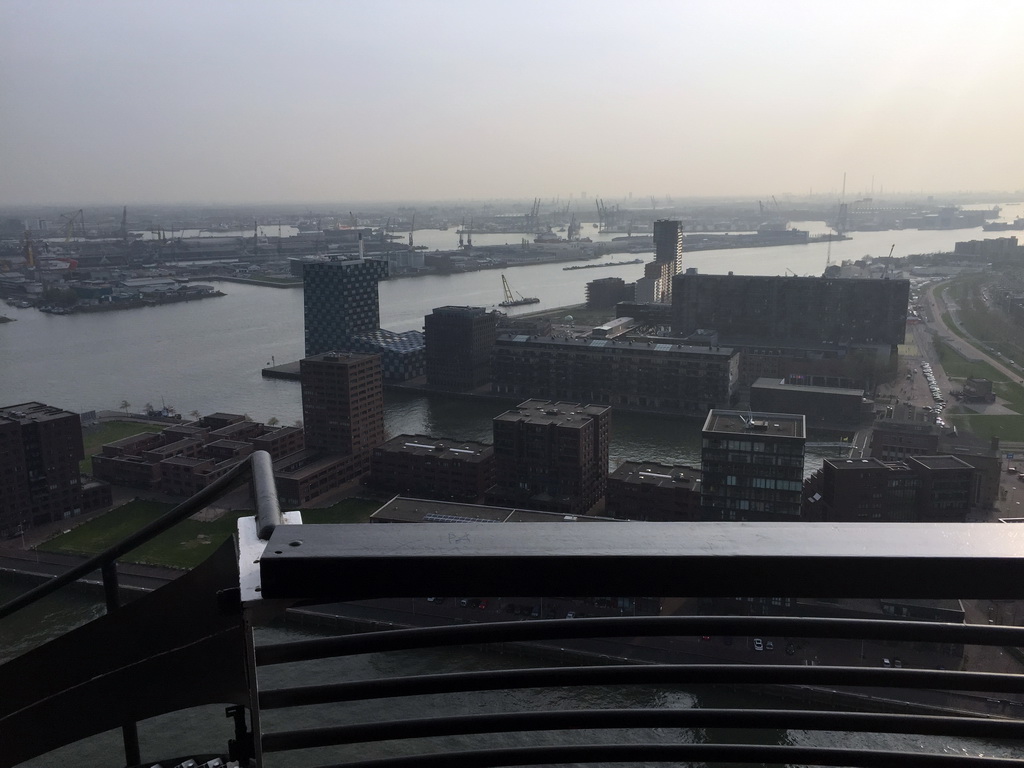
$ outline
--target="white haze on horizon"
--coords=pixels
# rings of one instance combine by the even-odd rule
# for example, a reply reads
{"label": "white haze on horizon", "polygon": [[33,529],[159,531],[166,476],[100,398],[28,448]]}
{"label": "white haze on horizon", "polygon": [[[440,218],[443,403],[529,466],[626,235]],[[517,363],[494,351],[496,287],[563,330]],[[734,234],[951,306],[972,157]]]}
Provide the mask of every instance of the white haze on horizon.
{"label": "white haze on horizon", "polygon": [[603,196],[710,196],[837,192],[846,172],[848,194],[934,190],[1019,190],[1024,188],[1024,154],[1018,139],[1024,108],[1019,86],[1024,54],[1017,38],[1024,25],[1024,3],[998,0],[981,5],[946,2],[594,2],[473,2],[462,0],[355,2],[261,2],[8,0],[0,6],[0,204],[335,201]]}

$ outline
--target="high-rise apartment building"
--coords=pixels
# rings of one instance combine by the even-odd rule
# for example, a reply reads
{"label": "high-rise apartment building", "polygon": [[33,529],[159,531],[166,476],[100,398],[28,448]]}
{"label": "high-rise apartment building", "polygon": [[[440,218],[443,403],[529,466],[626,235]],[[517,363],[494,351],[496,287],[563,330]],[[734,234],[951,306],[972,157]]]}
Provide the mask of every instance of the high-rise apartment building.
{"label": "high-rise apartment building", "polygon": [[10,537],[29,527],[78,515],[82,510],[82,491],[79,463],[84,457],[81,423],[79,415],[35,401],[0,408],[0,533]]}
{"label": "high-rise apartment building", "polygon": [[801,519],[806,428],[804,415],[795,414],[758,413],[715,409],[709,412],[702,433],[702,467],[701,504],[704,516],[711,520],[794,521]]}
{"label": "high-rise apartment building", "polygon": [[387,261],[359,258],[347,260],[308,263],[304,267],[303,279],[304,296],[305,351],[308,356],[349,349],[353,338],[358,335],[378,331],[380,324],[378,290],[378,281],[388,277]]}
{"label": "high-rise apartment building", "polygon": [[368,468],[369,456],[374,447],[384,442],[384,412],[382,378],[379,357],[375,355],[335,352],[303,358],[300,362],[300,375],[306,448],[345,455],[365,454]]}
{"label": "high-rise apartment building", "polygon": [[404,381],[424,374],[424,335],[418,331],[395,332],[380,328],[378,281],[388,276],[388,262],[365,258],[343,260],[306,263],[303,270],[305,341],[306,355],[310,356],[333,352],[354,352],[379,355],[383,378],[389,381]]}
{"label": "high-rise apartment building", "polygon": [[529,400],[495,418],[493,428],[496,484],[486,494],[486,503],[571,514],[586,514],[604,495],[608,472],[611,409],[607,406],[583,405],[566,402]]}
{"label": "high-rise apartment building", "polygon": [[681,222],[672,220],[655,220],[653,227],[653,237],[655,249],[655,259],[645,265],[644,277],[638,283],[638,300],[667,304],[672,302],[673,277],[682,272],[683,256],[683,232]]}
{"label": "high-rise apartment building", "polygon": [[426,375],[428,384],[433,387],[458,391],[472,390],[490,381],[490,359],[496,336],[496,315],[481,307],[455,306],[447,306],[433,309],[431,314],[424,317],[424,325],[426,352]]}

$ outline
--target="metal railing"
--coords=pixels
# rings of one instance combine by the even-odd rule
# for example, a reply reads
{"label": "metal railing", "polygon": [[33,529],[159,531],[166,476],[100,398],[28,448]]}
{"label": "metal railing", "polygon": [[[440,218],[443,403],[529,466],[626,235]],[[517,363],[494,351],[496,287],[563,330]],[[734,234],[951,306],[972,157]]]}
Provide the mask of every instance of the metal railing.
{"label": "metal railing", "polygon": [[[1022,765],[1024,675],[974,670],[880,667],[877,662],[786,664],[783,650],[732,654],[729,664],[704,652],[703,639],[773,637],[805,641],[1007,648],[1024,647],[1024,628],[899,620],[774,616],[639,616],[510,620],[493,610],[485,622],[463,623],[468,615],[415,614],[426,596],[491,595],[687,595],[698,597],[946,598],[951,597],[1024,598],[1024,535],[1015,526],[900,524],[607,523],[282,525],[269,466],[262,458],[246,463],[142,532],[73,571],[79,575],[104,567],[147,538],[194,513],[238,482],[255,475],[257,519],[240,522],[240,538],[188,574],[145,597],[0,667],[0,690],[25,689],[0,700],[0,766],[9,766],[101,729],[204,702],[234,704],[240,722],[232,757],[272,767],[281,752],[312,766],[487,766],[596,763],[754,762],[829,765]],[[402,673],[358,680],[333,660],[464,647],[494,647],[560,663],[497,669]],[[784,697],[764,707],[591,706],[592,691],[636,688],[765,691]],[[253,628],[282,615],[286,608],[338,602],[315,612],[362,624],[360,631],[283,643],[256,643]],[[979,738],[1005,746],[1000,757],[916,747],[907,754],[868,734],[928,736],[950,745]],[[533,706],[480,712],[494,700],[472,696],[550,690],[579,691],[578,707]],[[823,745],[758,741],[766,729],[866,735],[857,749],[823,736]],[[126,700],[105,712],[95,704],[119,695]],[[382,701],[375,715],[349,708]],[[3,616],[35,597],[25,597],[0,609]],[[312,664],[314,673],[301,678],[289,671]],[[125,696],[128,680],[147,697]],[[53,729],[32,728],[41,721],[58,723]],[[142,762],[126,748],[126,763]]]}
{"label": "metal railing", "polygon": [[[274,489],[272,463],[268,452],[256,451],[197,494],[123,540],[0,607],[0,620],[96,571],[101,571],[108,615],[0,666],[0,765],[8,766],[84,737],[118,726],[122,728],[126,765],[141,763],[137,720],[205,702],[249,703],[244,655],[245,633],[237,607],[238,571],[233,545],[222,547],[201,566],[143,599],[120,605],[117,562],[124,555],[200,511],[241,484],[252,480],[253,503],[262,528],[269,532],[282,518]],[[233,598],[236,608],[232,613],[223,609]],[[194,680],[188,680],[189,667],[194,668]],[[211,669],[210,659],[220,659]]]}

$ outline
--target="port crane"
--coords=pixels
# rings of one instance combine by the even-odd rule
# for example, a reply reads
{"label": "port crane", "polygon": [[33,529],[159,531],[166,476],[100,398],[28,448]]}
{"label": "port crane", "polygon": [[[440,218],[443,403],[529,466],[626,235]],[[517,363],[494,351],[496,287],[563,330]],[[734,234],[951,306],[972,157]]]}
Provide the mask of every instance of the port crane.
{"label": "port crane", "polygon": [[539,303],[540,298],[525,297],[517,292],[518,298],[514,296],[512,291],[505,276],[503,274],[501,277],[504,294],[504,300],[498,305],[502,307],[511,307]]}
{"label": "port crane", "polygon": [[65,242],[70,241],[76,234],[75,226],[76,222],[80,223],[82,236],[84,237],[85,233],[84,213],[82,209],[70,214],[61,214],[61,219],[66,220],[65,227]]}

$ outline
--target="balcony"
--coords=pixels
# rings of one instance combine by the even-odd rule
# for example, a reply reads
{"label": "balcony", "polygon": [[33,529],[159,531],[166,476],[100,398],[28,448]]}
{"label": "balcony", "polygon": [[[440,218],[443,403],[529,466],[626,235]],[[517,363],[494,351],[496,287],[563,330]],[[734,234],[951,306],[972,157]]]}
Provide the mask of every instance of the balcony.
{"label": "balcony", "polygon": [[[849,598],[1018,600],[1024,591],[1024,530],[999,525],[565,522],[480,525],[453,523],[303,526],[296,513],[279,512],[267,453],[257,452],[209,488],[110,550],[0,608],[2,619],[96,569],[102,572],[109,614],[0,666],[0,767],[11,766],[116,727],[122,730],[124,757],[110,763],[150,766],[182,753],[139,737],[148,719],[212,703],[229,707],[231,737],[205,751],[256,766],[469,766],[619,764],[980,765],[1024,765],[1024,676],[1001,672],[901,665],[855,651],[867,648],[1016,648],[1024,645],[1024,630],[1017,627],[884,619],[845,619],[799,616],[673,615],[537,619],[514,612],[491,612],[488,621],[442,621],[424,616],[427,596],[524,595],[556,605],[560,596],[651,595],[717,599]],[[116,561],[133,548],[251,478],[257,515],[240,521],[238,535],[192,572],[126,605],[119,605]],[[361,631],[299,639],[278,629],[281,616],[332,623],[335,613],[362,619]],[[791,663],[788,644],[849,648],[848,663]],[[717,656],[723,638],[733,638],[730,664]],[[776,638],[773,651],[761,638]]]}

